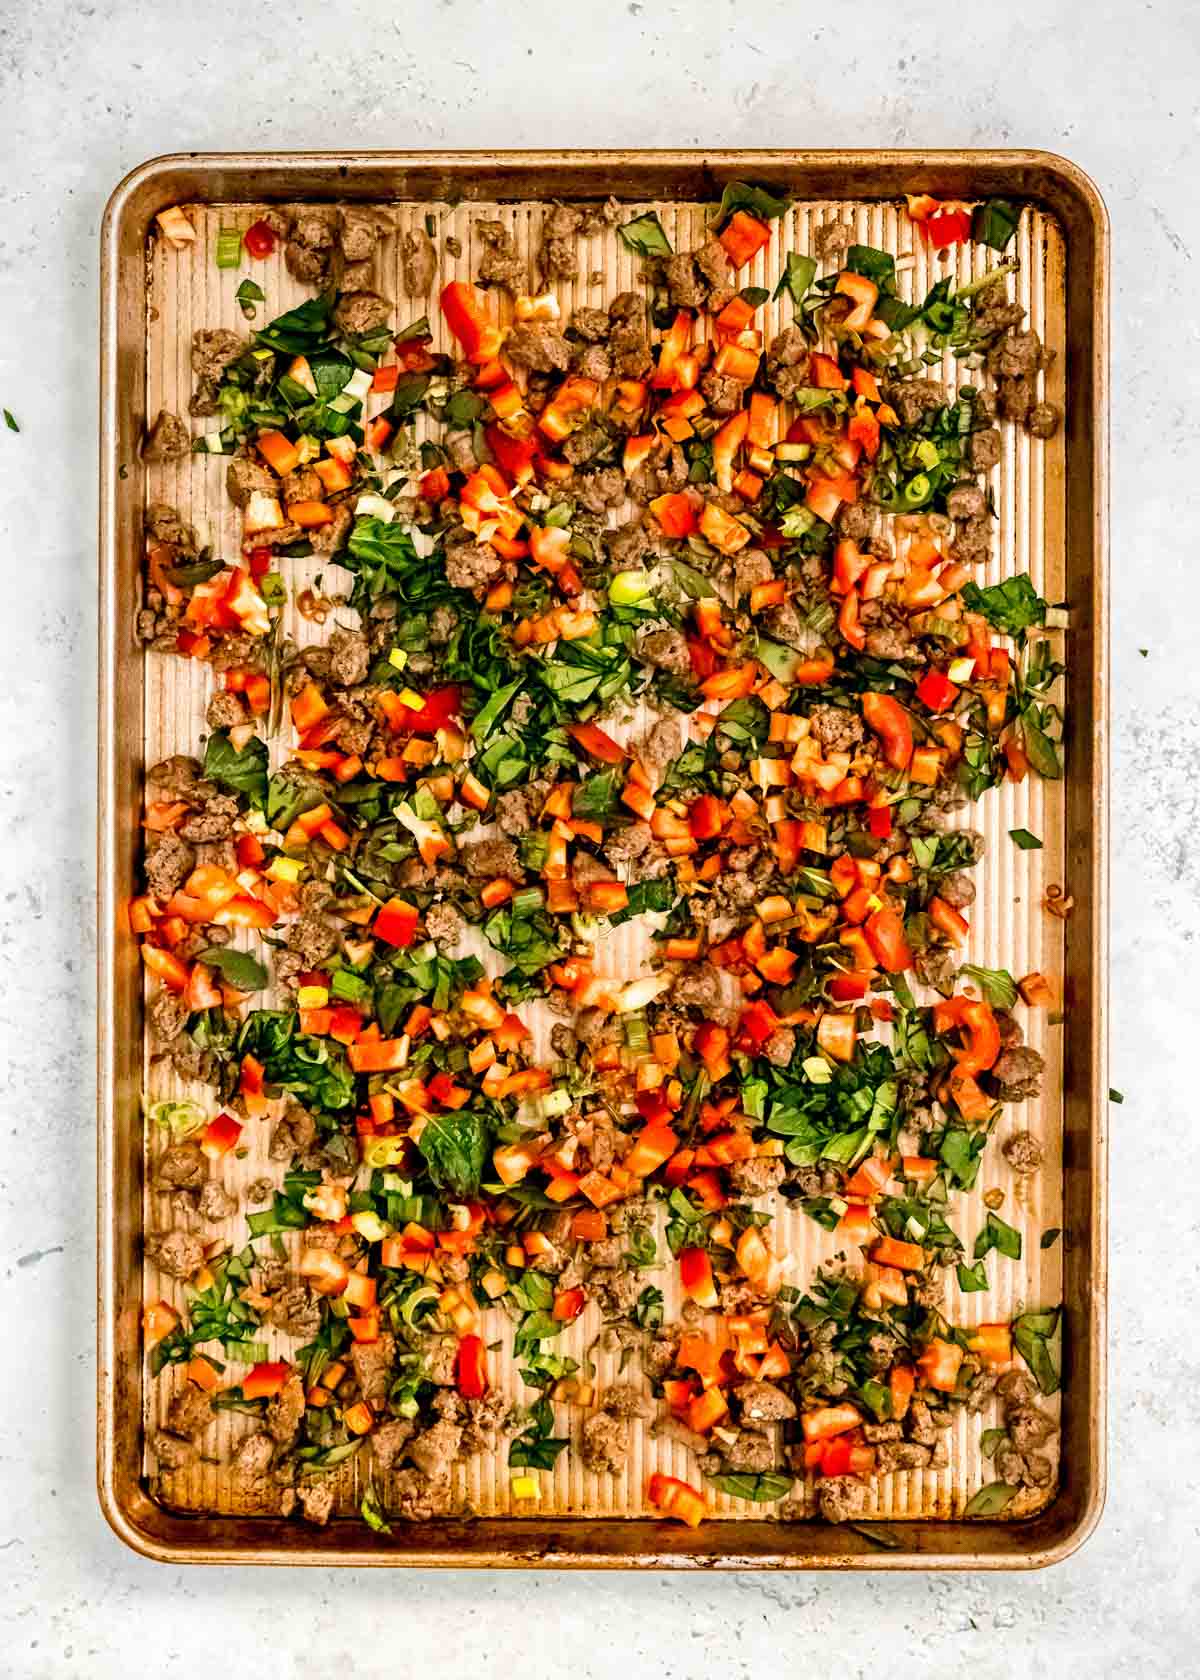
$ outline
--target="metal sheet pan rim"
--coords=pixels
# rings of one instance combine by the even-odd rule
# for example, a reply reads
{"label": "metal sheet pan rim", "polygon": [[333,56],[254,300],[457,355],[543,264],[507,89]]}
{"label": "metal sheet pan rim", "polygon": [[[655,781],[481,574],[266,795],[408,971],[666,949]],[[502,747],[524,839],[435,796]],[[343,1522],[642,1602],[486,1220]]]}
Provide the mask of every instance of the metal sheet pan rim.
{"label": "metal sheet pan rim", "polygon": [[[661,151],[355,152],[165,155],[138,166],[116,188],[106,209],[102,231],[98,979],[98,1489],[101,1508],[114,1533],[134,1550],[157,1561],[328,1565],[646,1568],[1038,1568],[1064,1559],[1089,1537],[1101,1517],[1105,1492],[1107,877],[1107,520],[1108,216],[1098,190],[1070,160],[1042,151]],[[1026,177],[1037,177],[1054,196],[1070,200],[1090,240],[1089,293],[1068,322],[1069,341],[1083,354],[1090,400],[1084,441],[1076,440],[1070,462],[1084,470],[1090,492],[1086,549],[1092,632],[1088,678],[1092,771],[1087,791],[1088,833],[1080,838],[1087,871],[1090,1000],[1084,1040],[1088,1091],[1089,1217],[1080,1306],[1086,1331],[1086,1365],[1072,1373],[1072,1388],[1086,1400],[1087,1495],[1064,1526],[1054,1526],[1054,1506],[1028,1524],[908,1523],[899,1527],[912,1544],[892,1551],[839,1547],[829,1530],[819,1550],[807,1544],[809,1525],[729,1523],[664,1540],[661,1524],[587,1519],[539,1526],[528,1519],[400,1530],[390,1545],[331,1532],[316,1539],[280,1522],[179,1519],[154,1503],[122,1464],[117,1403],[120,1253],[116,1158],[118,908],[124,885],[118,874],[117,697],[124,615],[118,588],[120,395],[121,303],[130,276],[122,267],[121,241],[139,194],[169,188],[182,175],[231,173],[241,184],[275,171],[294,190],[273,195],[352,199],[365,174],[401,168],[454,174],[543,172],[547,197],[571,170],[595,176],[595,197],[608,193],[614,173],[636,178],[657,170],[763,172],[811,183],[844,172],[874,183],[861,197],[895,198],[914,177],[968,172],[996,191],[995,182],[1010,178],[1012,192],[1030,198]]]}

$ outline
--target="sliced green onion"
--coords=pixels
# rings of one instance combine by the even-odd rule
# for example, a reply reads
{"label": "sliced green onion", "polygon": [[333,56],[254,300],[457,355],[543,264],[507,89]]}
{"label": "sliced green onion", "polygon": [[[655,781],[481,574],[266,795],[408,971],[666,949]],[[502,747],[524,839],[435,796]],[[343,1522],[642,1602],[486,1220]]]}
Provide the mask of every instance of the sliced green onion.
{"label": "sliced green onion", "polygon": [[649,1049],[649,1038],[645,1017],[639,1014],[631,1014],[622,1021],[625,1045],[635,1051],[644,1052]]}
{"label": "sliced green onion", "polygon": [[240,266],[242,254],[242,237],[239,229],[222,227],[219,231],[215,248],[216,267],[224,269],[235,269]]}
{"label": "sliced green onion", "polygon": [[518,916],[526,915],[543,907],[545,902],[545,891],[540,886],[526,887],[513,894],[510,902],[512,914]]}

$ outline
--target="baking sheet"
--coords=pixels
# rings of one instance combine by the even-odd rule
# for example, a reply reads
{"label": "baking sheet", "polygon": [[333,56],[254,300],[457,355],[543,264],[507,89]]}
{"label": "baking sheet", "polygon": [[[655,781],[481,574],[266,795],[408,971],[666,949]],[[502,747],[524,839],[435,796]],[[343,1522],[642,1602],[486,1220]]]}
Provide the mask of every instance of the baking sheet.
{"label": "baking sheet", "polygon": [[[1095,1530],[1104,1502],[1107,1150],[1107,563],[1108,217],[1096,188],[1070,160],[1036,151],[756,151],[693,151],[181,154],[140,164],[112,193],[102,228],[100,480],[98,1034],[98,1272],[97,1483],[101,1510],[120,1541],[157,1562],[516,1568],[825,1569],[1033,1569],[1066,1558]],[[353,1520],[319,1529],[279,1518],[220,1515],[215,1506],[170,1504],[146,1471],[143,1436],[148,1388],[140,1340],[144,1066],[140,1030],[143,972],[122,911],[137,869],[142,766],[151,752],[142,736],[149,668],[132,634],[146,487],[137,455],[155,375],[149,352],[159,343],[147,239],[156,212],[170,205],[231,205],[238,226],[252,219],[251,204],[343,200],[359,203],[410,201],[416,216],[449,202],[480,216],[494,199],[502,217],[552,197],[598,202],[613,192],[631,215],[642,204],[716,202],[726,181],[751,178],[800,198],[798,248],[807,245],[815,207],[855,194],[858,234],[881,242],[888,204],[933,185],[947,198],[1010,197],[1054,214],[1058,224],[1048,231],[1037,214],[1022,227],[1022,249],[1040,227],[1046,264],[1023,269],[1045,339],[1065,348],[1047,394],[1069,386],[1065,430],[1046,467],[1058,497],[1040,502],[1032,545],[1064,566],[1073,615],[1066,655],[1072,683],[1064,825],[1041,831],[1064,852],[1065,878],[1077,904],[1065,932],[1063,1239],[1064,1360],[1063,1435],[1058,1497],[1026,1522],[922,1516],[859,1528],[766,1520],[760,1506],[697,1529],[632,1515],[479,1517],[420,1525],[397,1522],[386,1537]],[[1036,514],[1016,490],[1030,478],[1022,439],[1005,460],[1005,533]],[[978,918],[976,958],[993,950],[1017,967],[1018,946],[999,944],[991,921]],[[1019,916],[1010,899],[993,899],[990,918]],[[1012,820],[1033,827],[1039,812],[1023,810]],[[279,287],[278,307],[299,297]]]}
{"label": "baking sheet", "polygon": [[[1000,1320],[1062,1299],[1061,1248],[1040,1249],[1042,1231],[1062,1224],[1061,1026],[1048,1026],[1046,1012],[1020,1010],[1029,1041],[1048,1060],[1042,1099],[1004,1111],[974,1192],[954,1198],[949,1218],[969,1250],[986,1216],[984,1192],[1003,1190],[1002,1216],[1023,1233],[1023,1261],[989,1260],[990,1291],[963,1295],[947,1272],[947,1312],[960,1325]],[[1031,776],[1018,786],[1007,782],[953,816],[953,824],[978,828],[987,838],[965,961],[1022,975],[1040,969],[1062,987],[1064,927],[1043,910],[1045,886],[1063,879],[1062,787]],[[282,252],[234,271],[217,269],[212,257],[219,227],[250,227],[266,205],[188,206],[199,239],[181,252],[155,240],[149,258],[146,413],[188,412],[191,333],[204,326],[251,330],[312,294],[288,275]],[[586,1470],[576,1449],[561,1455],[553,1472],[542,1474],[539,1506],[512,1500],[506,1446],[455,1466],[455,1500],[482,1515],[624,1516],[642,1514],[646,1478],[657,1469],[699,1484],[694,1454],[635,1421],[633,1450],[620,1477]],[[1051,602],[1064,595],[1063,436],[1042,443],[1003,426],[1004,455],[991,480],[999,516],[993,555],[979,581],[990,583],[1026,570]],[[824,202],[797,205],[772,227],[772,241],[737,279],[773,291],[786,251],[816,252],[815,232],[831,219],[850,222],[857,242],[885,248],[897,256],[903,294],[919,298],[948,271],[960,286],[983,271],[990,253],[968,246],[941,263],[895,206]],[[453,349],[436,306],[436,289],[451,279],[474,279],[484,248],[474,229],[484,217],[503,221],[532,272],[543,212],[540,204],[383,205],[398,225],[375,259],[374,286],[396,302],[396,327],[423,313],[426,301],[405,299],[399,271],[400,234],[434,217],[440,272],[428,307],[436,350]],[[991,1411],[956,1415],[947,1468],[899,1473],[873,1480],[868,1515],[889,1519],[955,1516],[994,1473],[977,1445]],[[176,752],[197,752],[213,678],[207,665],[148,652],[144,720],[147,764]],[[201,455],[146,467],[146,499],[174,504],[219,556],[238,553],[241,517],[224,490],[227,457]],[[1020,262],[1014,286],[1031,325],[1056,352],[1063,344],[1062,237],[1053,217],[1026,208],[1012,252]],[[158,1493],[178,1508],[197,1512],[245,1510],[225,1468],[240,1437],[258,1427],[254,1419],[226,1410],[203,1438],[204,1459],[196,1468],[158,1477]],[[577,306],[602,306],[620,290],[639,287],[640,259],[608,230],[580,241],[580,279],[555,287],[566,319]],[[767,1198],[774,1247],[794,1260],[787,1281],[803,1288],[844,1245],[778,1196]],[[281,562],[292,589],[285,629],[301,646],[325,639],[335,624],[354,626],[358,615],[343,607],[320,627],[297,612],[294,598],[305,585],[333,594],[350,590],[351,575],[317,556]],[[262,1175],[281,1183],[283,1168],[267,1158],[270,1122],[248,1123],[245,1159],[224,1158],[223,1183],[244,1204],[245,1187]],[[649,919],[610,933],[598,948],[599,971],[629,978],[648,971]],[[594,1364],[599,1386],[618,1379],[620,1355],[595,1346],[602,1325],[596,1305],[555,1342],[557,1352]],[[693,249],[705,239],[703,206],[659,202],[623,207],[622,220],[653,207],[676,250]],[[1044,1146],[1046,1165],[1033,1179],[1018,1180],[1000,1154],[1004,1137],[1028,1126]],[[145,1388],[146,1431],[161,1425],[184,1372],[172,1368]],[[211,1107],[211,1093],[146,1062],[150,1097],[187,1094]],[[677,1319],[682,1302],[659,1220],[661,1267],[646,1278],[664,1290],[667,1322]],[[510,1357],[490,1356],[493,1381],[514,1403],[533,1401]],[[713,1517],[775,1517],[779,1507],[751,1505],[709,1487]],[[338,1473],[338,1511],[355,1512],[361,1496],[358,1457]],[[267,293],[254,324],[246,323],[234,294],[248,272]],[[185,1288],[147,1264],[146,1296],[185,1305]],[[538,1055],[552,1060],[547,1034],[555,1017],[541,1004],[520,1010],[534,1028]],[[512,1341],[508,1317],[498,1305],[481,1317],[484,1342]],[[576,1445],[587,1411],[558,1404],[555,1429]],[[763,308],[764,343],[792,319],[786,298]],[[169,1199],[146,1190],[146,1228],[170,1226]],[[974,376],[948,354],[930,376],[968,384]],[[1017,1517],[1054,1497],[1050,1490],[1024,1493],[1007,1514]],[[1043,838],[1044,850],[1022,852],[1007,836],[1020,826]],[[265,1326],[271,1358],[290,1357],[295,1341]],[[1047,398],[1064,402],[1062,360],[1058,355],[1047,377]],[[618,735],[636,734],[655,716],[630,707]],[[242,1212],[215,1230],[236,1248],[244,1238]],[[477,938],[466,943],[497,973],[504,963]],[[510,319],[511,299],[492,292],[491,308]],[[461,241],[461,257],[445,250],[447,235]],[[809,1497],[799,1480],[789,1509]],[[219,429],[219,418],[195,422],[195,430]],[[286,1239],[294,1257],[303,1243],[297,1233]],[[147,1449],[145,1471],[156,1475],[155,1455]],[[286,759],[288,747],[276,741],[273,760]],[[386,1509],[387,1478],[375,1477]],[[837,272],[836,253],[818,271]],[[638,1375],[633,1361],[620,1380]]]}

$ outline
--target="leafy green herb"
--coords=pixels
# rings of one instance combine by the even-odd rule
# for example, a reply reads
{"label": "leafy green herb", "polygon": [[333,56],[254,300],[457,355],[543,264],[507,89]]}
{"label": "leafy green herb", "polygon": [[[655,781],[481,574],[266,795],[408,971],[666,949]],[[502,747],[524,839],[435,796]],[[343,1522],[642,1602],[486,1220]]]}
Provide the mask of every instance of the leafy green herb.
{"label": "leafy green herb", "polygon": [[644,257],[662,256],[667,257],[673,255],[673,249],[667,237],[656,212],[650,211],[618,227],[617,232],[623,244],[635,253]]}
{"label": "leafy green herb", "polygon": [[856,244],[849,247],[846,253],[845,269],[866,277],[875,282],[881,291],[894,289],[895,279],[895,261],[893,256],[886,251]]}
{"label": "leafy green herb", "polygon": [[238,1035],[235,1052],[239,1059],[249,1052],[264,1064],[266,1082],[287,1089],[309,1108],[336,1111],[352,1105],[354,1098],[354,1080],[343,1050],[335,1041],[303,1034],[298,1030],[299,1020],[294,1011],[251,1011]]}
{"label": "leafy green herb", "polygon": [[563,930],[559,922],[540,909],[528,914],[519,914],[511,909],[502,907],[493,913],[484,925],[485,936],[494,947],[507,957],[519,974],[532,975],[559,960],[563,952]]}
{"label": "leafy green herb", "polygon": [[1061,1228],[1053,1227],[1044,1231],[1040,1240],[1040,1249],[1047,1250],[1053,1247],[1060,1237],[1062,1233]]}
{"label": "leafy green herb", "polygon": [[418,1148],[425,1160],[430,1178],[437,1187],[448,1190],[462,1199],[477,1194],[487,1157],[491,1133],[488,1123],[482,1116],[460,1109],[432,1116],[425,1125],[418,1140]]}
{"label": "leafy green herb", "polygon": [[1043,849],[1043,841],[1026,829],[1019,828],[1009,831],[1010,837],[1020,850]]}
{"label": "leafy green herb", "polygon": [[986,1131],[968,1131],[960,1127],[948,1127],[943,1135],[939,1149],[939,1159],[949,1174],[954,1187],[969,1191],[975,1185],[987,1140]]}
{"label": "leafy green herb", "polygon": [[972,239],[998,251],[1005,250],[1016,233],[1019,222],[1019,208],[1006,199],[990,199],[973,211],[971,233]]}
{"label": "leafy green herb", "polygon": [[813,257],[790,252],[785,259],[785,266],[772,296],[778,300],[785,292],[791,297],[795,310],[800,309],[816,274],[817,264]]}
{"label": "leafy green herb", "polygon": [[664,1299],[663,1292],[654,1286],[647,1286],[641,1291],[634,1309],[634,1318],[639,1327],[649,1330],[661,1328],[664,1320]]}
{"label": "leafy green herb", "polygon": [[293,356],[310,353],[327,342],[333,335],[332,316],[335,295],[331,293],[307,300],[296,308],[279,317],[254,335],[257,344]]}
{"label": "leafy green herb", "polygon": [[1015,982],[1009,971],[1002,969],[990,969],[971,964],[964,964],[960,971],[961,975],[978,986],[985,1000],[995,1008],[1010,1009],[1015,1006],[1018,994]]}
{"label": "leafy green herb", "polygon": [[1021,1233],[1001,1219],[993,1212],[989,1211],[983,1230],[978,1234],[974,1248],[974,1259],[979,1262],[994,1249],[1010,1259],[1019,1260],[1022,1256],[1022,1240]]}
{"label": "leafy green herb", "polygon": [[622,770],[619,766],[600,772],[594,772],[585,777],[575,790],[572,807],[574,818],[606,824],[617,810],[623,782]]}
{"label": "leafy green herb", "polygon": [[860,1535],[870,1544],[880,1549],[891,1550],[900,1550],[904,1542],[893,1531],[873,1524],[850,1522],[844,1526]]}
{"label": "leafy green herb", "polygon": [[1032,625],[1044,624],[1047,602],[1036,593],[1028,574],[1020,574],[983,589],[970,580],[963,586],[962,595],[964,605],[968,610],[982,614],[992,625],[1010,636],[1015,636]]}
{"label": "leafy green herb", "polygon": [[21,428],[11,411],[4,407],[3,412],[5,423],[8,429],[15,433],[19,433]]}
{"label": "leafy green herb", "polygon": [[165,574],[170,582],[181,588],[191,588],[201,583],[209,581],[224,569],[224,562],[219,559],[203,559],[189,564],[165,567]]}
{"label": "leafy green herb", "polygon": [[1025,1360],[1043,1394],[1050,1395],[1058,1391],[1061,1379],[1058,1365],[1049,1346],[1059,1329],[1061,1318],[1061,1308],[1046,1311],[1029,1312],[1013,1320],[1013,1338],[1018,1351]]}
{"label": "leafy green herb", "polygon": [[964,1509],[964,1515],[970,1517],[983,1517],[997,1515],[1009,1505],[1019,1489],[1003,1482],[995,1482],[984,1486],[975,1493]]}
{"label": "leafy green herb", "polygon": [[773,189],[757,184],[732,180],[726,186],[713,222],[718,232],[739,209],[759,219],[770,220],[782,217],[793,202],[790,197],[776,193]]}
{"label": "leafy green herb", "polygon": [[1030,764],[1035,771],[1045,779],[1058,780],[1062,775],[1062,768],[1055,743],[1034,720],[1034,708],[1026,707],[1021,714],[1021,731],[1023,744]]}
{"label": "leafy green herb", "polygon": [[235,295],[237,301],[245,318],[252,320],[256,317],[256,304],[265,300],[265,294],[261,287],[252,279],[246,278],[240,284]]}
{"label": "leafy green herb", "polygon": [[553,1436],[554,1425],[553,1408],[544,1396],[531,1408],[530,1415],[532,1426],[513,1440],[509,1448],[508,1461],[510,1468],[553,1469],[559,1455],[569,1444],[568,1439]]}
{"label": "leafy green herb", "polygon": [[980,1438],[980,1446],[982,1454],[987,1458],[991,1459],[999,1446],[1007,1437],[1007,1433],[1005,1429],[997,1427],[988,1429],[983,1431]]}
{"label": "leafy green herb", "polygon": [[258,959],[250,953],[230,947],[211,946],[198,952],[198,960],[220,971],[230,985],[243,992],[262,990],[268,983],[267,971]]}
{"label": "leafy green herb", "polygon": [[773,1502],[788,1496],[794,1484],[794,1477],[780,1472],[745,1473],[737,1472],[727,1472],[708,1476],[706,1480],[726,1494],[756,1503]]}
{"label": "leafy green herb", "polygon": [[971,1266],[961,1263],[956,1268],[958,1284],[963,1293],[983,1292],[991,1288],[984,1263],[981,1260]]}
{"label": "leafy green herb", "polygon": [[1124,1103],[1124,1094],[1115,1088],[1109,1088],[1109,1101],[1119,1105]]}
{"label": "leafy green herb", "polygon": [[612,926],[617,926],[646,912],[665,912],[670,910],[675,900],[676,892],[670,880],[665,878],[632,882],[628,888],[628,902],[622,910],[612,913],[608,919]]}
{"label": "leafy green herb", "polygon": [[216,730],[210,736],[207,744],[203,769],[204,777],[229,791],[243,795],[255,807],[261,809],[266,805],[268,753],[265,743],[257,736],[252,737],[240,751],[233,746],[227,730]]}

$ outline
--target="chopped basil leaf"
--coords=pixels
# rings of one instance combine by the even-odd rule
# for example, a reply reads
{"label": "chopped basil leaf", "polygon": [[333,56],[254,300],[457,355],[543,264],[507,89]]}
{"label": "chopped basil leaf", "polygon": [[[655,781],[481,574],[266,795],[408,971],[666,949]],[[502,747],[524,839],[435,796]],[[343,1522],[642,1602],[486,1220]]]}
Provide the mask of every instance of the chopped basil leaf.
{"label": "chopped basil leaf", "polygon": [[995,627],[1007,634],[1014,636],[1031,625],[1044,623],[1047,603],[1035,590],[1028,574],[1020,574],[983,589],[970,580],[962,588],[963,603],[967,610],[981,614]]}
{"label": "chopped basil leaf", "polygon": [[977,985],[986,1001],[995,1008],[1010,1009],[1015,1006],[1018,996],[1015,981],[1007,970],[986,968],[964,963],[959,974]]}
{"label": "chopped basil leaf", "polygon": [[240,751],[232,745],[227,730],[216,730],[209,738],[206,748],[203,773],[207,779],[232,792],[244,795],[252,805],[260,809],[265,806],[267,795],[267,779],[268,753],[265,743],[257,736],[250,739]]}
{"label": "chopped basil leaf", "polygon": [[20,433],[20,426],[11,411],[4,407],[3,412],[4,418],[7,428],[14,433]]}
{"label": "chopped basil leaf", "polygon": [[1007,1433],[1005,1429],[997,1427],[983,1431],[980,1438],[980,1446],[982,1454],[987,1458],[991,1459],[994,1455],[1001,1442],[1007,1438]]}
{"label": "chopped basil leaf", "polygon": [[1125,1099],[1123,1093],[1114,1088],[1110,1088],[1109,1093],[1109,1101],[1116,1104],[1123,1104]]}
{"label": "chopped basil leaf", "polygon": [[903,1546],[902,1540],[890,1530],[864,1523],[850,1522],[844,1525],[861,1536],[870,1544],[881,1549],[898,1550]]}
{"label": "chopped basil leaf", "polygon": [[252,279],[246,278],[240,283],[235,296],[244,316],[252,321],[256,315],[256,303],[265,301],[265,294],[261,287]]}
{"label": "chopped basil leaf", "polygon": [[954,1187],[969,1190],[974,1188],[987,1139],[984,1132],[969,1132],[960,1127],[948,1127],[943,1136],[939,1151],[939,1159],[949,1174]]}
{"label": "chopped basil leaf", "polygon": [[971,233],[973,239],[998,251],[1004,251],[1015,235],[1019,222],[1019,209],[1009,201],[1002,199],[990,199],[973,211]]}
{"label": "chopped basil leaf", "polygon": [[1018,1491],[1017,1487],[1001,1482],[994,1482],[979,1489],[964,1508],[964,1516],[972,1517],[997,1515],[1009,1505]]}
{"label": "chopped basil leaf", "polygon": [[1062,1310],[1057,1308],[1049,1311],[1025,1313],[1013,1321],[1013,1336],[1015,1346],[1028,1365],[1043,1394],[1050,1395],[1058,1391],[1061,1379],[1058,1366],[1048,1344],[1058,1332]]}
{"label": "chopped basil leaf", "polygon": [[460,1109],[432,1116],[421,1131],[417,1146],[426,1163],[430,1178],[435,1185],[461,1197],[472,1196],[478,1191],[490,1140],[490,1127],[482,1116]]}
{"label": "chopped basil leaf", "polygon": [[1062,768],[1056,746],[1034,720],[1034,707],[1025,707],[1021,714],[1021,729],[1023,744],[1030,764],[1035,771],[1045,779],[1058,780],[1062,775]]}
{"label": "chopped basil leaf", "polygon": [[958,1284],[963,1293],[984,1292],[991,1287],[983,1261],[979,1260],[972,1267],[960,1262],[956,1269]]}
{"label": "chopped basil leaf", "polygon": [[974,1248],[974,1259],[980,1262],[993,1248],[1010,1259],[1019,1260],[1022,1256],[1022,1238],[1021,1233],[1001,1219],[993,1212],[989,1211],[983,1230],[978,1234]]}
{"label": "chopped basil leaf", "polygon": [[1021,850],[1043,849],[1043,841],[1023,827],[1009,831],[1009,836]]}
{"label": "chopped basil leaf", "polygon": [[267,971],[258,959],[250,953],[230,947],[211,946],[198,952],[198,960],[219,970],[232,987],[244,992],[262,990],[268,983]]}
{"label": "chopped basil leaf", "polygon": [[875,248],[853,244],[847,251],[844,266],[848,270],[870,279],[882,290],[894,286],[895,276],[895,260],[891,254]]}
{"label": "chopped basil leaf", "polygon": [[772,296],[777,300],[786,292],[792,299],[794,308],[800,308],[816,274],[817,262],[811,256],[789,253],[786,258],[784,270]]}
{"label": "chopped basil leaf", "polygon": [[786,213],[792,202],[790,197],[777,194],[774,190],[761,185],[733,180],[726,185],[714,219],[716,230],[720,230],[736,211],[742,210],[756,218],[765,220],[778,219]]}
{"label": "chopped basil leaf", "polygon": [[618,236],[626,247],[643,257],[662,256],[670,257],[673,253],[673,249],[667,237],[656,212],[650,211],[617,228]]}
{"label": "chopped basil leaf", "polygon": [[731,1496],[755,1502],[772,1502],[786,1497],[794,1485],[794,1477],[778,1472],[749,1473],[729,1472],[705,1477],[717,1488]]}
{"label": "chopped basil leaf", "polygon": [[738,296],[748,305],[756,309],[770,300],[771,294],[768,289],[755,286],[746,286],[741,289]]}
{"label": "chopped basil leaf", "polygon": [[1047,1250],[1054,1246],[1062,1233],[1060,1228],[1048,1228],[1042,1235],[1040,1242],[1040,1249]]}

